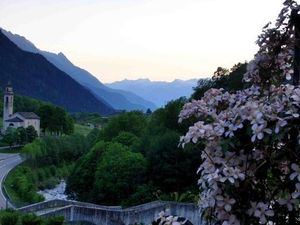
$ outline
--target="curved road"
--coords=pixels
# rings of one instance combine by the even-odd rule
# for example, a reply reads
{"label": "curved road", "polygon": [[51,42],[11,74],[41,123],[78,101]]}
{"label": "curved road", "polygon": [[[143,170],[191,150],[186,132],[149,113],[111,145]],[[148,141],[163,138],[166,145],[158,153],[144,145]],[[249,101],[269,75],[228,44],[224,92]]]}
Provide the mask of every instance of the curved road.
{"label": "curved road", "polygon": [[9,173],[8,172],[23,161],[19,154],[10,154],[0,153],[0,195],[0,208],[13,207],[6,198],[3,192],[2,187],[5,176]]}

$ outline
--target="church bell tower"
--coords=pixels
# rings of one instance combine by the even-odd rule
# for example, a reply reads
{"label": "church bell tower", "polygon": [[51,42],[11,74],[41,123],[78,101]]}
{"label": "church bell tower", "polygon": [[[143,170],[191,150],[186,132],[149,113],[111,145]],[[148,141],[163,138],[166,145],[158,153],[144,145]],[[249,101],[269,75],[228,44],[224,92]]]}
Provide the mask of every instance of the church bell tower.
{"label": "church bell tower", "polygon": [[4,93],[3,110],[3,124],[5,124],[4,121],[8,119],[13,113],[13,105],[14,95],[12,85],[11,87],[10,82],[5,88]]}

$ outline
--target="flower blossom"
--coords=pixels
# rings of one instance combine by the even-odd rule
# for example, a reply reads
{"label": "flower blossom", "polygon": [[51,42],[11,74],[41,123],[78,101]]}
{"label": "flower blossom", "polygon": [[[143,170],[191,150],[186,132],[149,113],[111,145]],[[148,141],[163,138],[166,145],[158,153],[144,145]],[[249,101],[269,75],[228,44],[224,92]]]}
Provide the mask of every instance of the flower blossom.
{"label": "flower blossom", "polygon": [[298,165],[294,163],[291,165],[292,170],[294,170],[294,172],[290,175],[290,179],[293,180],[296,178],[297,178],[299,182],[300,180],[300,170],[299,165]]}
{"label": "flower blossom", "polygon": [[269,209],[268,205],[261,202],[259,202],[256,207],[255,211],[254,212],[254,216],[258,218],[259,218],[259,222],[263,224],[266,224],[267,222],[266,216],[270,217],[274,216],[274,211],[270,209]]}
{"label": "flower blossom", "polygon": [[292,211],[296,203],[296,199],[293,199],[291,195],[289,193],[286,198],[282,199],[279,199],[278,202],[280,205],[286,205],[289,211]]}

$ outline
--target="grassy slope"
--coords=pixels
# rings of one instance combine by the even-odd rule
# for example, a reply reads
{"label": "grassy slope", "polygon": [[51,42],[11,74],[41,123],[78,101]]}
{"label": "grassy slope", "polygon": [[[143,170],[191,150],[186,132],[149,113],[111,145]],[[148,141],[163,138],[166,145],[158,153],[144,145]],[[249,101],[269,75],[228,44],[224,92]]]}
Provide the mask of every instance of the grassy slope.
{"label": "grassy slope", "polygon": [[21,207],[25,205],[26,205],[18,196],[14,190],[13,182],[13,178],[16,171],[17,166],[16,168],[12,169],[8,174],[5,179],[3,185],[6,193],[5,193],[13,204],[17,207]]}
{"label": "grassy slope", "polygon": [[92,129],[90,127],[79,124],[74,124],[74,133],[76,133],[86,136]]}

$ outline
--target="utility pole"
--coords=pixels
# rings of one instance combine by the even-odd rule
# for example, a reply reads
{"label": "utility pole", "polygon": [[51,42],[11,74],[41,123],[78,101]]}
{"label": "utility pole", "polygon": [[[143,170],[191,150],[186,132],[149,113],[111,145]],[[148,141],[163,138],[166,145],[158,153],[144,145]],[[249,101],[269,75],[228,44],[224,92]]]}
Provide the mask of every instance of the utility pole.
{"label": "utility pole", "polygon": [[299,84],[300,72],[300,19],[299,10],[295,10],[294,8],[291,13],[291,22],[295,29],[295,39],[294,58],[294,70],[293,81],[293,85],[297,85]]}

